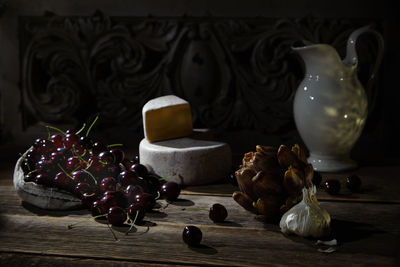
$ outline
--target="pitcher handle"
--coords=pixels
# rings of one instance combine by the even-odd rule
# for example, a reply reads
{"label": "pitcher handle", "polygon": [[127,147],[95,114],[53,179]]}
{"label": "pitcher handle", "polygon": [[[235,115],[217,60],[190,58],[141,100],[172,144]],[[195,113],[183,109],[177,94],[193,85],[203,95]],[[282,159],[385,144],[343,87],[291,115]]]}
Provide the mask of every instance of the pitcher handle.
{"label": "pitcher handle", "polygon": [[384,42],[382,35],[378,32],[372,29],[370,25],[358,29],[353,32],[350,36],[347,43],[347,47],[346,56],[342,63],[349,66],[354,65],[357,67],[358,61],[356,49],[356,42],[358,37],[362,34],[367,32],[373,34],[377,40],[378,47],[376,60],[369,78],[365,87],[366,92],[370,92],[376,75],[378,71],[383,58]]}

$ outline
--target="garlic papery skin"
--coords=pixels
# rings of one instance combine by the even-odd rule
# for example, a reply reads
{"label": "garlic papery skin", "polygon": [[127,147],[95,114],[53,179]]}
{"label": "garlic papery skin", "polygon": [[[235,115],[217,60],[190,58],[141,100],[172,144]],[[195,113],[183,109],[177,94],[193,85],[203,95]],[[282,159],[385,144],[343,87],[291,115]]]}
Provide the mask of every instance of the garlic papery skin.
{"label": "garlic papery skin", "polygon": [[303,198],[301,202],[300,202],[285,213],[282,217],[280,221],[280,227],[282,232],[286,234],[290,234],[292,233],[304,237],[311,237],[318,238],[329,235],[330,231],[330,216],[327,211],[321,208],[316,198],[316,189],[314,185],[313,187],[309,188],[302,188]]}

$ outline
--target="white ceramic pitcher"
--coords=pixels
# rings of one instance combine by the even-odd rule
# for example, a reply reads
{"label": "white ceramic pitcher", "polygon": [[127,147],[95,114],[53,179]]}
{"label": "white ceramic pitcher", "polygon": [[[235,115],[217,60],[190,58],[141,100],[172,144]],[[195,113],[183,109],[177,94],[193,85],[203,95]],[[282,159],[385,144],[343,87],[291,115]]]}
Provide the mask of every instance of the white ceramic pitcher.
{"label": "white ceramic pitcher", "polygon": [[368,32],[376,36],[378,40],[378,48],[377,59],[371,75],[370,82],[374,77],[382,60],[383,50],[383,37],[378,33],[367,26],[353,31],[348,39],[346,56],[342,62],[337,52],[332,46],[325,44],[312,44],[306,41],[304,46],[293,47],[293,50],[299,53],[305,63],[306,74],[298,88],[294,100],[294,117],[297,128],[305,144],[310,152],[309,163],[313,164],[315,170],[331,172],[352,169],[358,166],[350,157],[350,152],[361,133],[367,117],[367,99],[365,91],[358,79],[357,74],[358,60],[356,50],[356,41],[359,35]]}

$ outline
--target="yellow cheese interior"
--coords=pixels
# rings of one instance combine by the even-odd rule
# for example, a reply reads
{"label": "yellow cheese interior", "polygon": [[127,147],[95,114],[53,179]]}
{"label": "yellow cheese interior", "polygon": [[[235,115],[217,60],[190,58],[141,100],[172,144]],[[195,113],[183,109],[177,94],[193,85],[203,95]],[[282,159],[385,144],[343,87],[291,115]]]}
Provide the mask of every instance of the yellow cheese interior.
{"label": "yellow cheese interior", "polygon": [[175,105],[147,111],[145,117],[145,131],[146,139],[150,142],[152,142],[170,139],[182,137],[192,134],[192,120],[190,108],[190,104],[183,104],[179,105]]}

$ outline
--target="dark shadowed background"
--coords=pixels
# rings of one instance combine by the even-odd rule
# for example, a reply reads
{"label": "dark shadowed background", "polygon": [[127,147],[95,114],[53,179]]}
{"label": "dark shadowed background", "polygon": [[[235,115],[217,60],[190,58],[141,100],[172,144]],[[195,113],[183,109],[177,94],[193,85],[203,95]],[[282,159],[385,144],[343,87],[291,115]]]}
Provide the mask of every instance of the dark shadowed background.
{"label": "dark shadowed background", "polygon": [[[366,126],[353,151],[353,157],[365,162],[400,155],[398,116],[400,94],[398,70],[400,41],[398,31],[399,21],[397,11],[391,1],[319,1],[315,0],[287,1],[268,0],[192,1],[165,0],[111,1],[22,0],[8,1],[0,0],[0,142],[3,157],[27,147],[36,137],[48,135],[44,125],[52,125],[64,129],[79,129],[84,122],[90,122],[97,114],[101,117],[92,134],[108,143],[123,143],[129,148],[135,150],[143,135],[141,116],[141,108],[149,99],[166,94],[175,94],[188,100],[191,104],[195,127],[213,129],[216,139],[228,142],[235,153],[239,154],[254,149],[257,144],[272,145],[302,143],[294,124],[292,105],[294,94],[304,74],[304,67],[301,60],[289,47],[296,41],[304,39],[317,43],[330,43],[344,57],[347,38],[354,29],[369,24],[383,35],[385,42],[385,55],[377,78],[367,92],[369,103],[369,115]],[[375,58],[377,45],[372,36],[365,35],[360,38],[358,46],[360,60],[359,79],[366,86]]]}

